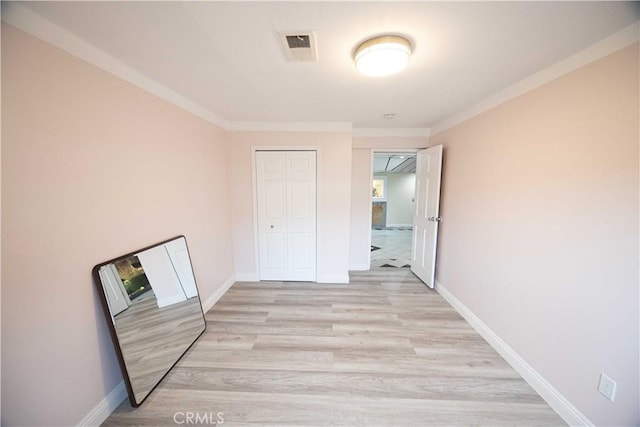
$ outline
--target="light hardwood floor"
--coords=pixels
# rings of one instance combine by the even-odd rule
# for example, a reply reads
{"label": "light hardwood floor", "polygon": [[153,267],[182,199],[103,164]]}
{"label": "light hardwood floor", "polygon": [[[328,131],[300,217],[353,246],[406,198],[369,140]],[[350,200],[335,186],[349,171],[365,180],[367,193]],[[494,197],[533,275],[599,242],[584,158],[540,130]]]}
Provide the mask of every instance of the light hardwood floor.
{"label": "light hardwood floor", "polygon": [[207,331],[163,381],[140,408],[131,409],[126,401],[104,423],[108,426],[137,425],[174,425],[174,421],[183,422],[188,411],[215,420],[218,412],[222,413],[224,425],[319,426],[329,425],[354,426],[557,426],[566,424],[525,382],[435,291],[430,290],[406,269],[387,269],[352,273],[350,284],[323,284],[279,282],[236,283],[206,315]]}

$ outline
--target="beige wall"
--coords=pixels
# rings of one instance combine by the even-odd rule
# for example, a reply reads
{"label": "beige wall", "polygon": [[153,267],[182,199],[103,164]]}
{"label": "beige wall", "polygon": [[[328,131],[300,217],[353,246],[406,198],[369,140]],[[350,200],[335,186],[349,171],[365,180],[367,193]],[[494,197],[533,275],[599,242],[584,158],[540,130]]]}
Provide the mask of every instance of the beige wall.
{"label": "beige wall", "polygon": [[[573,72],[472,119],[432,137],[431,145],[444,144],[444,164],[441,213],[443,219],[439,238],[437,279],[470,309],[596,425],[639,425],[638,354],[639,320],[638,267],[639,169],[638,45],[636,44]],[[603,371],[618,382],[617,398],[613,404],[597,392],[599,376]]]}
{"label": "beige wall", "polygon": [[358,149],[354,148],[352,154],[351,187],[352,185],[351,210],[350,246],[349,263],[349,270],[369,270],[370,254],[371,222],[371,171],[372,161],[370,149]]}
{"label": "beige wall", "polygon": [[123,81],[3,23],[2,28],[2,317],[2,423],[8,425],[74,425],[89,413],[122,379],[90,272],[95,264],[181,233],[187,237],[198,285],[204,300],[233,274],[227,168],[227,133]]}
{"label": "beige wall", "polygon": [[429,137],[403,137],[401,136],[369,137],[353,136],[353,148],[356,149],[383,150],[395,150],[410,149],[427,148]]}
{"label": "beige wall", "polygon": [[351,219],[349,265],[350,270],[368,270],[370,261],[371,213],[371,170],[372,154],[374,150],[395,150],[428,148],[428,137],[353,137],[353,146],[351,180],[352,193],[351,200]]}
{"label": "beige wall", "polygon": [[320,282],[342,282],[348,280],[350,208],[351,132],[232,132],[231,137],[231,146],[229,163],[233,165],[231,172],[232,186],[233,234],[236,273],[239,279],[257,280],[256,260],[254,246],[253,195],[251,147],[319,147],[318,174],[318,254],[317,277]]}

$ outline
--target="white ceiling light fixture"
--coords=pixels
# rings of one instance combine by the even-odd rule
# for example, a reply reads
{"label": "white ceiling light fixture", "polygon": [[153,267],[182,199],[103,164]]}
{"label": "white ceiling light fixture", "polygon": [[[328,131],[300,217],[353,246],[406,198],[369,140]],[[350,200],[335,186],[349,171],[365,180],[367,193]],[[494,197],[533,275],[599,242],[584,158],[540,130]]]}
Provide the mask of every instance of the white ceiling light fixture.
{"label": "white ceiling light fixture", "polygon": [[354,54],[354,59],[356,67],[363,75],[378,77],[394,74],[404,69],[408,63],[411,55],[411,43],[404,37],[392,35],[383,35],[366,40],[357,47]]}

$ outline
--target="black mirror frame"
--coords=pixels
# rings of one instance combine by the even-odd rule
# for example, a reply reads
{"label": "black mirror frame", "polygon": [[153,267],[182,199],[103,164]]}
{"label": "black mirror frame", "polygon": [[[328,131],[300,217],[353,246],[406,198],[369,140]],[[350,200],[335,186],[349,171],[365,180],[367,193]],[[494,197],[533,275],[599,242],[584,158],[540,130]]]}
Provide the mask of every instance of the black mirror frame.
{"label": "black mirror frame", "polygon": [[[136,408],[142,405],[147,398],[151,395],[156,388],[202,335],[206,330],[206,321],[200,297],[200,291],[198,287],[187,241],[186,236],[179,235],[174,237],[145,247],[96,265],[92,270],[92,275],[97,288],[104,315],[111,337],[127,391],[130,403],[132,407]],[[99,274],[99,269],[104,266],[111,264],[123,258],[129,257],[141,252],[170,242],[180,238],[184,238],[192,270],[194,273],[194,278],[198,292],[198,299],[204,325],[202,330],[173,363],[139,403],[136,401],[129,375],[124,359],[122,351],[106,296]]]}

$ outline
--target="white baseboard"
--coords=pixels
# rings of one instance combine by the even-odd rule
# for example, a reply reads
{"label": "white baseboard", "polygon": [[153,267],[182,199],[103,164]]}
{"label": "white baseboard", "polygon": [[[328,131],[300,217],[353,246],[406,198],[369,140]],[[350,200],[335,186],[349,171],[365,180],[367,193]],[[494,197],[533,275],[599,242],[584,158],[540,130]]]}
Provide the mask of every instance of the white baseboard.
{"label": "white baseboard", "polygon": [[352,271],[365,271],[370,269],[370,267],[368,263],[351,263],[349,266],[349,270]]}
{"label": "white baseboard", "polygon": [[[322,275],[318,274],[316,280],[317,283],[349,283],[349,278],[348,274],[342,275]],[[256,273],[236,273],[235,280],[239,282],[256,282],[261,281]],[[369,270],[368,266],[364,270]]]}
{"label": "white baseboard", "polygon": [[541,375],[467,307],[441,284],[436,279],[435,286],[436,291],[489,343],[558,414],[561,418],[571,426],[591,426],[595,425]]}
{"label": "white baseboard", "polygon": [[236,279],[235,275],[230,276],[218,289],[202,303],[203,312],[205,313],[211,309],[214,305],[228,290],[231,286],[235,283]]}
{"label": "white baseboard", "polygon": [[257,273],[236,273],[236,281],[249,282],[255,282],[259,281],[259,277],[258,277]]}
{"label": "white baseboard", "polygon": [[318,283],[349,283],[349,277],[348,273],[346,274],[324,275],[318,275],[316,281]]}
{"label": "white baseboard", "polygon": [[109,416],[127,397],[127,393],[124,381],[121,381],[118,385],[89,412],[77,425],[82,427],[87,426],[100,426]]}
{"label": "white baseboard", "polygon": [[411,223],[407,223],[409,224],[386,224],[386,226],[387,228],[392,227],[413,227],[413,224]]}

